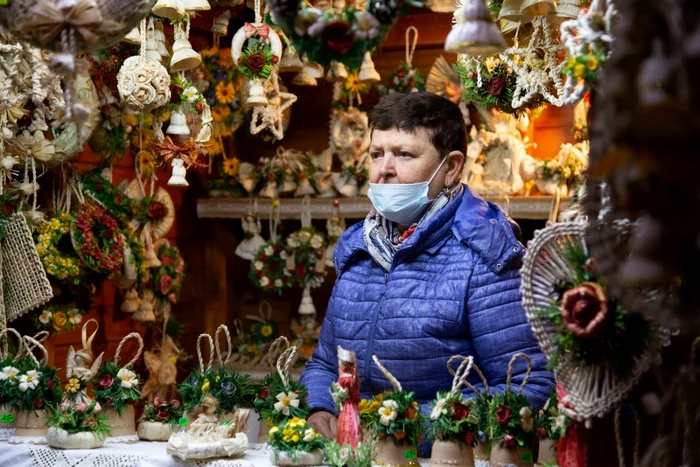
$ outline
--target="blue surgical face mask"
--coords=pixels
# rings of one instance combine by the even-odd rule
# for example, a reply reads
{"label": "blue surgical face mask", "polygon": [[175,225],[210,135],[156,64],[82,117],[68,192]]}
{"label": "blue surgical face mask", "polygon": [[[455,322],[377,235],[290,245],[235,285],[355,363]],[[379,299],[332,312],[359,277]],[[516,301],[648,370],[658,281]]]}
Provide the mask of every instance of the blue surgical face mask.
{"label": "blue surgical face mask", "polygon": [[444,158],[436,170],[428,181],[408,184],[382,184],[370,183],[370,188],[368,192],[369,197],[378,214],[387,219],[400,225],[409,226],[418,220],[425,212],[432,201],[428,197],[429,187],[434,178],[445,162],[446,158]]}

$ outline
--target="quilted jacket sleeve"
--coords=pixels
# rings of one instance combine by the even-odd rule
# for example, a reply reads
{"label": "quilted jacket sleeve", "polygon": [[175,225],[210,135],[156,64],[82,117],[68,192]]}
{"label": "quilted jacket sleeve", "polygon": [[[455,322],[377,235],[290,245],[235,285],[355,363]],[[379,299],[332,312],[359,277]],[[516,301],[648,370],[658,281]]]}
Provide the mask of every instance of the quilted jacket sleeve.
{"label": "quilted jacket sleeve", "polygon": [[[491,389],[498,392],[504,392],[506,388],[507,371],[509,362],[513,355],[520,352],[527,354],[532,359],[532,372],[523,392],[533,406],[542,408],[554,384],[553,374],[546,370],[547,361],[535,339],[521,304],[520,273],[521,259],[515,258],[502,271],[496,272],[482,261],[477,260],[470,281],[466,307],[468,326],[474,345],[475,361],[483,371]],[[524,360],[519,358],[514,367],[512,382],[513,391],[517,391],[526,374],[526,366]]]}
{"label": "quilted jacket sleeve", "polygon": [[324,410],[335,414],[335,406],[330,393],[330,389],[333,382],[337,380],[337,353],[335,349],[332,325],[331,321],[326,317],[322,326],[319,341],[311,359],[307,364],[300,380],[300,384],[304,385],[307,389],[308,393],[308,403],[312,410]]}

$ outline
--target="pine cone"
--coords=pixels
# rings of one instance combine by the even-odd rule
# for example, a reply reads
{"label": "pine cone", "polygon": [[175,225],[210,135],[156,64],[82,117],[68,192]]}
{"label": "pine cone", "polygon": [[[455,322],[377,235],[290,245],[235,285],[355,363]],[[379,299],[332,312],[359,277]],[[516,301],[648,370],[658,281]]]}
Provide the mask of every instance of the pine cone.
{"label": "pine cone", "polygon": [[300,5],[300,0],[271,0],[270,5],[274,16],[279,20],[289,20],[293,19],[296,15],[299,9]]}

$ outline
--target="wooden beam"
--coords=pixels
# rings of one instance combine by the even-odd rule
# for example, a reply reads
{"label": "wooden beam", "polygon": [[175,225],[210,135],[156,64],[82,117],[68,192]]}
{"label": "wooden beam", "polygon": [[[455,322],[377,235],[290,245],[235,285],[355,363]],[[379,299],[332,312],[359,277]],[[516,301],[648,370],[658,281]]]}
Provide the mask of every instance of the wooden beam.
{"label": "wooden beam", "polygon": [[216,231],[225,228],[218,223],[214,222],[209,222],[209,231],[213,233],[205,236],[205,261],[206,293],[204,307],[204,332],[213,336],[219,324],[228,323],[227,316],[227,259],[219,244],[219,235],[216,235]]}

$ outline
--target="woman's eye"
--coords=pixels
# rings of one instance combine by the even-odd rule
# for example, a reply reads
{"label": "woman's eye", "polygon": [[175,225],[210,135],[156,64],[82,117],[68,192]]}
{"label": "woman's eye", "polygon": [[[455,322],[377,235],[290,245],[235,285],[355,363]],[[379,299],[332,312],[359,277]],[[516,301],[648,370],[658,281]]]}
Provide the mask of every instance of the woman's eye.
{"label": "woman's eye", "polygon": [[413,157],[412,154],[411,154],[407,152],[401,152],[399,153],[400,157],[405,158],[409,158]]}
{"label": "woman's eye", "polygon": [[378,158],[381,157],[381,154],[377,152],[374,152],[370,154],[370,155],[373,160]]}

